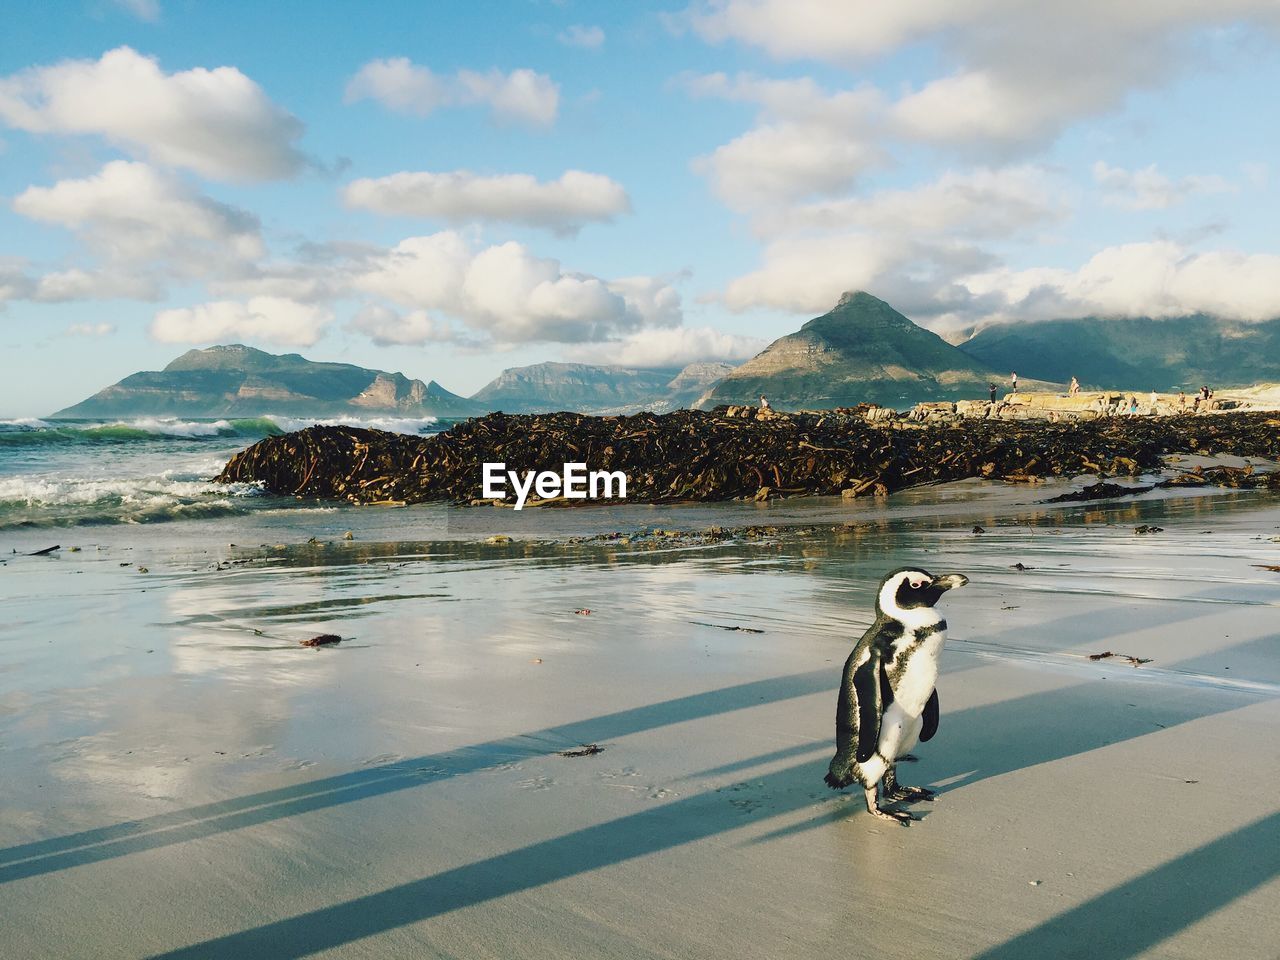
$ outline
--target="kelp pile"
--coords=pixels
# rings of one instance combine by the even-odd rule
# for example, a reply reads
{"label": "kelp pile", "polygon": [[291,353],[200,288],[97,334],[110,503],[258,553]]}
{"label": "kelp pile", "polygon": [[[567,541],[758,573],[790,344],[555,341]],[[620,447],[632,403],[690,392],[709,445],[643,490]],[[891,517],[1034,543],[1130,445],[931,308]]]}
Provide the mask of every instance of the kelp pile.
{"label": "kelp pile", "polygon": [[1207,469],[1197,465],[1193,470],[1181,472],[1151,485],[1120,485],[1102,481],[1089,485],[1078,491],[1067,493],[1047,499],[1044,503],[1079,502],[1136,495],[1160,488],[1211,486],[1235,488],[1267,488],[1280,490],[1280,471],[1257,474],[1252,467],[1215,466]]}
{"label": "kelp pile", "polygon": [[[918,485],[978,477],[1017,482],[1084,474],[1133,476],[1160,468],[1166,455],[1176,453],[1223,454],[1280,460],[1280,421],[1274,414],[1252,413],[1153,418],[1123,418],[1065,423],[970,420],[921,424],[895,419],[872,419],[859,410],[790,414],[760,414],[753,408],[736,407],[707,412],[683,410],[663,415],[591,416],[569,413],[522,415],[492,414],[462,422],[443,434],[419,437],[341,426],[320,426],[264,439],[235,456],[216,480],[260,483],[272,493],[367,503],[482,502],[482,464],[501,461],[511,471],[560,471],[566,462],[585,463],[589,469],[625,472],[628,502],[702,501],[820,494],[854,496],[882,494]],[[1246,486],[1267,482],[1258,478],[1238,481]]]}

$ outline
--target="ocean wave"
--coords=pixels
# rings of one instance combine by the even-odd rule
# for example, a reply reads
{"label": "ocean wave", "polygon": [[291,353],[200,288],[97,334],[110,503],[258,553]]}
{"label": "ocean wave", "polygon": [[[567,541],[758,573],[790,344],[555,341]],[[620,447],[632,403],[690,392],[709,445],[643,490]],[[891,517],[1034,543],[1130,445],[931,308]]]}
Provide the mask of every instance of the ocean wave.
{"label": "ocean wave", "polygon": [[346,417],[306,418],[270,415],[256,418],[204,420],[152,417],[110,421],[48,421],[35,418],[0,420],[0,445],[25,446],[80,444],[110,444],[149,440],[188,440],[197,441],[232,438],[259,439],[316,425],[345,425],[413,435],[436,432],[439,428],[438,418]]}
{"label": "ocean wave", "polygon": [[213,484],[205,480],[166,476],[131,479],[104,479],[15,476],[0,478],[0,529],[124,523],[146,523],[240,512],[248,506],[245,500],[264,496],[262,489],[254,483]]}

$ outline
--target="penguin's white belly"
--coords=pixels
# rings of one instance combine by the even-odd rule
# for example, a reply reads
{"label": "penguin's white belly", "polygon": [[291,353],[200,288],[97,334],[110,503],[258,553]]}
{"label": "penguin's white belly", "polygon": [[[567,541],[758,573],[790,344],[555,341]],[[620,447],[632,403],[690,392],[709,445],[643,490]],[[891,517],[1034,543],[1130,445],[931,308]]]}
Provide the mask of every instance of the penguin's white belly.
{"label": "penguin's white belly", "polygon": [[939,669],[939,658],[946,638],[944,629],[932,634],[912,648],[899,654],[897,649],[889,673],[894,699],[894,706],[899,707],[907,716],[919,717],[936,686]]}
{"label": "penguin's white belly", "polygon": [[945,630],[939,630],[917,643],[896,649],[890,674],[894,700],[883,712],[877,751],[890,762],[911,750],[917,742],[922,728],[922,715],[926,704],[935,689],[938,673],[938,661],[945,639]]}
{"label": "penguin's white belly", "polygon": [[880,736],[877,749],[880,756],[891,762],[911,750],[917,742],[922,726],[922,719],[920,715],[911,716],[895,701],[885,712],[882,718]]}

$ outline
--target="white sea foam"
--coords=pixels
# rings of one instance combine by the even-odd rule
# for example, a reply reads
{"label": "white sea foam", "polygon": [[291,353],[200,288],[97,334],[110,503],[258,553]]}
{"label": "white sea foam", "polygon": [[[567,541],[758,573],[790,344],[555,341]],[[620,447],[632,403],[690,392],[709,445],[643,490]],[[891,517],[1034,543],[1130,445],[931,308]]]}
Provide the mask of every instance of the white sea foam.
{"label": "white sea foam", "polygon": [[244,499],[261,496],[264,492],[257,484],[213,484],[204,480],[157,477],[120,479],[24,476],[0,477],[0,528],[11,526],[59,526],[74,523],[144,523],[190,516],[235,512],[249,505]]}
{"label": "white sea foam", "polygon": [[224,435],[233,432],[234,428],[228,420],[219,420],[212,422],[186,421],[173,418],[139,418],[134,420],[120,421],[103,425],[103,429],[121,428],[132,429],[158,436],[185,437],[204,437]]}
{"label": "white sea foam", "polygon": [[16,419],[0,419],[0,432],[22,431],[33,430],[48,429],[53,426],[45,421],[35,418],[18,418]]}

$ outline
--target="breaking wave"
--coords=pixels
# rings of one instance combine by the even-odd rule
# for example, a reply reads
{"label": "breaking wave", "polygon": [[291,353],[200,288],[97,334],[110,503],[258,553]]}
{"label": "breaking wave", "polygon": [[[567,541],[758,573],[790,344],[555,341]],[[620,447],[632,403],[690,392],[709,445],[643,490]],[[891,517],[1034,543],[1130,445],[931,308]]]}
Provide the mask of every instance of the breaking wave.
{"label": "breaking wave", "polygon": [[270,415],[264,417],[240,419],[194,420],[153,417],[113,421],[18,419],[0,420],[0,446],[28,446],[82,444],[113,444],[162,439],[199,441],[220,438],[238,438],[253,440],[297,430],[316,424],[353,426],[417,435],[440,430],[438,418],[362,418],[356,417],[304,418]]}
{"label": "breaking wave", "polygon": [[244,500],[263,496],[263,491],[255,484],[215,484],[187,475],[163,474],[157,477],[118,479],[0,477],[0,528],[49,527],[126,523],[151,523],[177,519],[215,516],[241,512],[249,506]]}

